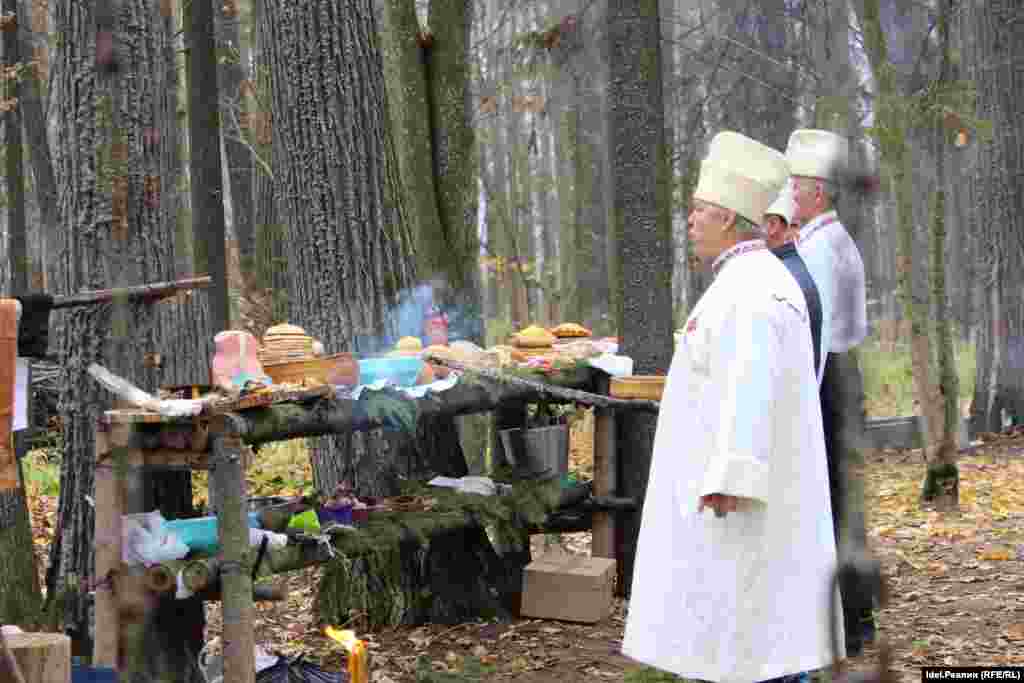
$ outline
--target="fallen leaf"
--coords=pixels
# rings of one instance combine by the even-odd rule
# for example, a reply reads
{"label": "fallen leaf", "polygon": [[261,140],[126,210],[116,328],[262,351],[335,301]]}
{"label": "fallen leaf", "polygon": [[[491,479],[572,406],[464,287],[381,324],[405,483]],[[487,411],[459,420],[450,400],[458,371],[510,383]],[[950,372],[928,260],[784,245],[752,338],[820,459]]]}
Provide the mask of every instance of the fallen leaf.
{"label": "fallen leaf", "polygon": [[1024,641],[1024,623],[1018,623],[1008,626],[1005,633],[1006,637],[1012,640]]}
{"label": "fallen leaf", "polygon": [[994,548],[985,551],[979,554],[979,559],[989,561],[1007,561],[1013,559],[1014,555],[1009,549],[1003,548]]}

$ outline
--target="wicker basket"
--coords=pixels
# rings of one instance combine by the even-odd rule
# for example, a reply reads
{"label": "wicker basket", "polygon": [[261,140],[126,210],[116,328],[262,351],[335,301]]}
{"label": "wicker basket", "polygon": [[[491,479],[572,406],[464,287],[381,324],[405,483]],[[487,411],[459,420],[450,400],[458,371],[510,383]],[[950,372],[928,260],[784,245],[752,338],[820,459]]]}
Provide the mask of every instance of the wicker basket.
{"label": "wicker basket", "polygon": [[264,370],[268,374],[275,384],[300,384],[305,380],[312,380],[325,384],[356,386],[359,381],[359,364],[351,353],[339,353],[321,358],[309,358],[282,363],[264,365]]}
{"label": "wicker basket", "polygon": [[634,399],[644,399],[660,401],[662,396],[665,382],[665,376],[638,376],[612,377],[610,384],[610,395],[615,398]]}

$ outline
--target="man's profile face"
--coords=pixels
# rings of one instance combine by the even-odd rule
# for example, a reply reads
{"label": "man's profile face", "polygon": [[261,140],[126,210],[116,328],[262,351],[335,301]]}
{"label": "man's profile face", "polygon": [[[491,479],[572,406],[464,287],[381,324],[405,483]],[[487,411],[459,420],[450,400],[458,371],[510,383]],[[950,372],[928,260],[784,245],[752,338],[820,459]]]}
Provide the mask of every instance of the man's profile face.
{"label": "man's profile face", "polygon": [[810,178],[795,176],[790,179],[792,196],[795,206],[794,222],[803,223],[811,219],[820,212],[819,198],[820,192],[820,183]]}
{"label": "man's profile face", "polygon": [[727,239],[728,231],[724,230],[730,216],[728,211],[712,204],[698,200],[693,200],[688,218],[689,230],[688,234],[692,245],[694,255],[704,264],[710,263],[726,249],[730,246],[731,242]]}

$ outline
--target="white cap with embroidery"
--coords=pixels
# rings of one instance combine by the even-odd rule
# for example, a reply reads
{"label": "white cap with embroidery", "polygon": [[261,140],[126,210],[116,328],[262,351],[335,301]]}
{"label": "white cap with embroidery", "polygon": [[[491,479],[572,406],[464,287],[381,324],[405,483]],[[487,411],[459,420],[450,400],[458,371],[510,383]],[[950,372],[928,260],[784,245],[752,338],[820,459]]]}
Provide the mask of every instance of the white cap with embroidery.
{"label": "white cap with embroidery", "polygon": [[776,215],[782,217],[785,221],[787,225],[792,223],[796,210],[796,206],[792,193],[792,188],[787,184],[780,192],[778,196],[765,212],[765,218],[770,215]]}
{"label": "white cap with embroidery", "polygon": [[837,181],[847,168],[849,152],[849,145],[846,138],[829,131],[812,129],[797,129],[790,135],[785,156],[790,168],[791,175]]}
{"label": "white cap with embroidery", "polygon": [[703,201],[734,211],[756,225],[760,225],[765,211],[778,195],[790,173],[784,155],[778,151],[752,139],[732,131],[725,131],[716,135],[711,141],[707,156],[701,164],[699,181],[693,195],[695,199]]}

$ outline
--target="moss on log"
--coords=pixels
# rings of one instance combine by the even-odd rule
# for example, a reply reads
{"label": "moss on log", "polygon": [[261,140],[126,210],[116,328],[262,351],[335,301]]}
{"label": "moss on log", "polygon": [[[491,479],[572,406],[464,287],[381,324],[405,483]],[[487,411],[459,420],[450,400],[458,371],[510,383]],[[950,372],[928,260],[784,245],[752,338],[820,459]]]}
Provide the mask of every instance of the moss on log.
{"label": "moss on log", "polygon": [[[464,375],[456,385],[443,392],[429,393],[421,399],[406,398],[416,419],[433,416],[456,416],[492,410],[507,402],[559,401],[572,402],[572,398],[557,396],[559,389],[587,389],[592,387],[596,371],[586,366],[576,366],[545,375],[540,373],[521,371],[509,376],[532,380],[527,384],[471,373]],[[378,392],[369,392],[358,401],[339,399],[322,399],[301,404],[279,404],[238,413],[241,436],[246,443],[253,445],[287,439],[369,429],[382,424],[378,412],[373,408]],[[397,392],[379,392],[380,396],[395,397]]]}

